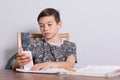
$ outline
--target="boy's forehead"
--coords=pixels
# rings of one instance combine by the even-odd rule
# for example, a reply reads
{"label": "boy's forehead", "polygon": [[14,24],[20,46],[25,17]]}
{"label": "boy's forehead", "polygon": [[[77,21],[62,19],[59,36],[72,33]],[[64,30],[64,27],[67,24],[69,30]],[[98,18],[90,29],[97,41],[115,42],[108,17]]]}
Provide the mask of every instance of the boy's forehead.
{"label": "boy's forehead", "polygon": [[54,16],[44,16],[46,17],[42,17],[39,19],[39,23],[43,23],[54,22],[55,20]]}

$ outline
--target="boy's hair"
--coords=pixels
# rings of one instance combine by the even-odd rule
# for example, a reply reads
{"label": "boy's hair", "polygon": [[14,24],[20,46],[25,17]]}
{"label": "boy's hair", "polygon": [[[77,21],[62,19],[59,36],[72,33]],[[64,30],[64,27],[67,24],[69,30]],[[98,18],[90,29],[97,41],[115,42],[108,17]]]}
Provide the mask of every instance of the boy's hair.
{"label": "boy's hair", "polygon": [[39,19],[43,17],[50,16],[54,16],[54,18],[57,24],[60,22],[60,15],[58,11],[52,8],[47,8],[43,10],[38,16],[37,20],[39,23]]}

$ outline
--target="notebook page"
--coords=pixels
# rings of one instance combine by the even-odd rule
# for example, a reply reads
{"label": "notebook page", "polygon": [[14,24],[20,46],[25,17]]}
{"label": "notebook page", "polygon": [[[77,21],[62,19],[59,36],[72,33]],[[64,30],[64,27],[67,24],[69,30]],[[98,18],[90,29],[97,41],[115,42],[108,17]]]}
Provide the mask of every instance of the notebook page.
{"label": "notebook page", "polygon": [[62,68],[51,68],[44,70],[39,70],[35,71],[31,70],[27,70],[18,68],[15,70],[21,72],[34,73],[66,73],[68,71]]}
{"label": "notebook page", "polygon": [[94,76],[107,76],[105,77],[109,76],[107,77],[118,75],[120,74],[120,71],[116,73],[117,70],[120,70],[120,66],[112,65],[91,65],[84,67],[76,70],[76,73],[83,75]]}

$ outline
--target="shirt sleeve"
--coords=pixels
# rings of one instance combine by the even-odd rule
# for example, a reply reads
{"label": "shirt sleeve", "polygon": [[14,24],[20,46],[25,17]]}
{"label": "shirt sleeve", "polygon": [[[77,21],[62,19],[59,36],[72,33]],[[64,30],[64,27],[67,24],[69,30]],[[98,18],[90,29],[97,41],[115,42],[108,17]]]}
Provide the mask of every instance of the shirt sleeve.
{"label": "shirt sleeve", "polygon": [[75,58],[75,63],[77,63],[77,58],[76,51],[76,47],[75,43],[70,42],[67,47],[66,51],[66,55],[67,57],[73,55]]}

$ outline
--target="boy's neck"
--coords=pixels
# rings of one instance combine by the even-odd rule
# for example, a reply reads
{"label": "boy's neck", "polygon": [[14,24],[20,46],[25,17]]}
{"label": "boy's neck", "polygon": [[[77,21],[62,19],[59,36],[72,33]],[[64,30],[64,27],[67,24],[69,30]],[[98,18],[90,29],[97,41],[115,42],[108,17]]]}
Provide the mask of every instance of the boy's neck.
{"label": "boy's neck", "polygon": [[58,35],[50,39],[47,39],[48,42],[56,44],[60,44],[62,41],[62,39],[58,37]]}

